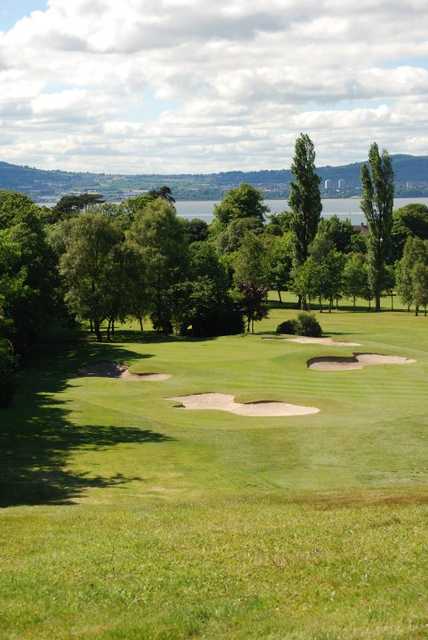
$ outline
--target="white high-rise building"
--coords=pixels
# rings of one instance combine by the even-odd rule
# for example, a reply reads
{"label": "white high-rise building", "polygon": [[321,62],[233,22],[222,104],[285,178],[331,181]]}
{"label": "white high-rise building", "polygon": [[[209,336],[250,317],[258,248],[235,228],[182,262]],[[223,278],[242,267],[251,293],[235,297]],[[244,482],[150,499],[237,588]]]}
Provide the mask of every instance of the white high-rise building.
{"label": "white high-rise building", "polygon": [[326,190],[330,190],[332,188],[333,182],[331,179],[326,179],[324,183],[324,189]]}
{"label": "white high-rise building", "polygon": [[339,179],[338,182],[338,188],[339,190],[343,190],[345,186],[345,180],[343,179]]}

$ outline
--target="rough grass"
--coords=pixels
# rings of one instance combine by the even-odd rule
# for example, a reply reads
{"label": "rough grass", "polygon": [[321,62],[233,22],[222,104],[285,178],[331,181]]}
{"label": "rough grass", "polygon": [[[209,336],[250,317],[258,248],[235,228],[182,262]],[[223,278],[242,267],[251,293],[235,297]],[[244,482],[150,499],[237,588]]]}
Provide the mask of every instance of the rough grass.
{"label": "rough grass", "polygon": [[[330,336],[363,344],[361,350],[411,357],[418,363],[404,367],[381,366],[348,373],[324,373],[306,369],[307,359],[322,355],[351,355],[352,349],[261,340],[263,333],[271,333],[279,322],[294,315],[292,311],[277,309],[258,327],[259,335],[200,341],[141,339],[138,332],[123,331],[115,344],[88,345],[37,360],[23,378],[15,408],[1,413],[0,578],[0,638],[7,640],[83,639],[110,640],[180,640],[184,638],[298,640],[395,640],[428,638],[428,377],[428,320],[399,312],[376,314],[344,312],[321,315],[321,325]],[[275,400],[320,407],[319,415],[281,418],[247,418],[219,412],[188,412],[175,408],[168,397],[210,391],[234,394],[239,401]],[[170,381],[149,383],[78,377],[78,369],[93,359],[113,359],[129,363],[135,371],[156,371],[174,374]]]}

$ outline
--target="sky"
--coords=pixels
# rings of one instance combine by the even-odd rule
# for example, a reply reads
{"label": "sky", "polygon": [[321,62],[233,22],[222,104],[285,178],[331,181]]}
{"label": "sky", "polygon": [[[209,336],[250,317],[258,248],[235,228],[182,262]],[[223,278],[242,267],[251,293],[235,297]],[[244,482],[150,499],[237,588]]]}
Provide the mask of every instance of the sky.
{"label": "sky", "polygon": [[316,145],[318,165],[336,165],[364,159],[373,140],[392,153],[428,154],[428,0],[227,0],[0,0],[0,160],[42,168],[127,173],[199,173],[215,171],[289,168],[295,139],[300,132],[308,133]]}

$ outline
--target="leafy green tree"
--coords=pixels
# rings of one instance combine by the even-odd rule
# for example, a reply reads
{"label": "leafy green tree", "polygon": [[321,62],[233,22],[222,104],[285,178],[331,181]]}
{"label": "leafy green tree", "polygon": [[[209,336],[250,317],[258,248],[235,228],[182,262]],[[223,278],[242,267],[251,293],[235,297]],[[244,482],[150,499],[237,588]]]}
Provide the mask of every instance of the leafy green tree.
{"label": "leafy green tree", "polygon": [[412,275],[413,262],[409,265],[409,252],[404,251],[402,259],[395,265],[396,275],[397,291],[402,301],[406,306],[409,312],[414,301],[414,297]]}
{"label": "leafy green tree", "polygon": [[281,292],[287,290],[291,279],[293,252],[293,238],[290,231],[281,236],[265,236],[265,243],[267,248],[268,258],[268,278],[269,286],[278,293],[279,301],[282,304],[282,299]]}
{"label": "leafy green tree", "polygon": [[[88,320],[92,322],[97,340],[102,341],[101,324],[112,315],[112,288],[118,289],[119,285],[117,280],[116,269],[117,250],[123,239],[123,235],[117,224],[103,214],[95,212],[88,212],[81,215],[73,220],[68,230],[69,234],[65,241],[65,251],[60,260],[60,270],[63,277],[66,289],[66,301],[70,308],[79,318]],[[113,291],[114,296],[122,290]]]}
{"label": "leafy green tree", "polygon": [[315,261],[314,273],[316,273],[315,284],[313,284],[312,289],[316,286],[321,312],[322,310],[322,302],[325,297],[329,302],[329,311],[331,312],[333,305],[333,301],[338,299],[342,292],[343,278],[343,271],[345,260],[344,254],[339,252],[335,247],[333,240],[320,229],[310,247],[311,258]]}
{"label": "leafy green tree", "polygon": [[351,253],[347,255],[343,273],[343,290],[344,294],[352,298],[354,312],[356,307],[356,298],[359,297],[366,298],[369,287],[368,280],[368,274],[366,264],[366,259],[364,255],[360,253]]}
{"label": "leafy green tree", "polygon": [[291,231],[292,225],[292,212],[288,211],[278,213],[269,215],[268,222],[265,226],[265,232],[272,235],[277,236],[281,236],[286,233]]}
{"label": "leafy green tree", "polygon": [[352,236],[351,241],[350,248],[350,252],[363,254],[366,255],[368,251],[367,238],[365,234],[360,230],[355,230]]}
{"label": "leafy green tree", "polygon": [[87,209],[92,206],[103,203],[105,201],[102,195],[94,193],[84,193],[82,194],[72,194],[63,196],[55,206],[54,211],[62,216],[68,216]]}
{"label": "leafy green tree", "polygon": [[222,226],[228,225],[233,221],[242,218],[256,218],[260,223],[264,223],[264,218],[269,208],[263,203],[263,195],[259,190],[248,184],[241,184],[239,187],[231,190],[225,195],[221,203],[214,208],[214,220],[218,222]]}
{"label": "leafy green tree", "polygon": [[238,218],[230,222],[223,230],[219,232],[216,238],[216,245],[221,254],[227,255],[236,252],[240,247],[243,240],[247,233],[252,233],[256,235],[261,235],[263,232],[263,224],[257,217],[249,217],[247,218]]}
{"label": "leafy green tree", "polygon": [[396,281],[395,266],[392,264],[387,264],[385,268],[385,273],[384,290],[386,294],[390,296],[391,304],[391,311],[395,310],[394,309],[394,301]]}
{"label": "leafy green tree", "polygon": [[0,229],[5,229],[21,222],[25,222],[27,218],[31,221],[38,216],[38,208],[30,198],[22,194],[4,190],[0,190]]}
{"label": "leafy green tree", "polygon": [[331,312],[334,299],[338,299],[342,292],[344,263],[345,261],[344,254],[336,250],[334,240],[322,230],[319,231],[310,247],[310,253],[316,264],[316,272],[317,276],[315,280],[320,307],[322,312],[322,302],[325,297],[329,302],[329,312]]}
{"label": "leafy green tree", "polygon": [[325,236],[336,250],[342,253],[350,253],[353,248],[354,235],[360,235],[355,232],[352,224],[348,219],[342,220],[336,216],[331,216],[331,217],[321,219],[319,225],[317,234]]}
{"label": "leafy green tree", "polygon": [[294,157],[291,169],[293,174],[293,181],[290,185],[289,203],[292,213],[291,228],[294,234],[295,250],[295,266],[303,265],[309,254],[309,246],[316,235],[320,219],[322,208],[320,192],[320,177],[316,174],[315,163],[315,151],[313,143],[307,134],[302,134],[296,139]]}
{"label": "leafy green tree", "polygon": [[335,249],[331,249],[323,259],[320,265],[320,287],[319,292],[320,304],[321,306],[323,297],[329,301],[329,312],[333,311],[332,310],[334,300],[338,301],[343,291],[343,273],[345,261],[345,256]]}
{"label": "leafy green tree", "polygon": [[58,300],[57,291],[58,283],[55,256],[48,244],[44,227],[38,213],[38,208],[25,196],[9,192],[0,192],[0,300],[4,322],[4,336],[11,340],[17,352],[24,353],[50,324],[58,309]]}
{"label": "leafy green tree", "polygon": [[392,239],[393,251],[393,256],[395,260],[402,258],[405,243],[408,237],[417,237],[428,241],[428,206],[417,203],[412,203],[396,210],[393,213]]}
{"label": "leafy green tree", "polygon": [[203,337],[242,332],[242,315],[228,292],[229,280],[227,272],[212,244],[208,242],[200,241],[191,244],[189,248],[189,257],[188,280],[181,280],[170,287],[169,294],[171,317],[172,324],[176,332],[185,335],[190,334],[196,337]]}
{"label": "leafy green tree", "polygon": [[302,264],[293,268],[292,275],[292,289],[297,296],[301,299],[305,299],[307,307],[310,308],[311,300],[318,295],[321,287],[321,270],[319,265],[314,258],[311,256]]}
{"label": "leafy green tree", "polygon": [[424,281],[423,270],[419,267],[428,265],[428,242],[418,238],[410,236],[407,240],[405,245],[402,259],[397,263],[396,272],[397,290],[403,302],[407,305],[408,309],[414,304],[416,313],[423,302],[423,283]]}
{"label": "leafy green tree", "polygon": [[375,299],[375,311],[381,311],[381,296],[385,283],[385,266],[389,255],[391,244],[392,218],[394,195],[394,177],[391,160],[387,152],[383,151],[381,156],[377,143],[374,143],[370,146],[368,164],[362,165],[361,176],[363,192],[361,206],[366,218],[369,230],[368,243],[368,266],[369,280]]}
{"label": "leafy green tree", "polygon": [[147,287],[151,304],[151,317],[154,328],[159,332],[168,333],[172,332],[171,313],[171,287],[179,282],[187,279],[188,259],[188,249],[183,226],[176,214],[175,208],[164,200],[158,198],[150,203],[143,209],[137,211],[128,233],[129,242],[141,253],[145,268]]}
{"label": "leafy green tree", "polygon": [[204,337],[235,334],[243,331],[242,313],[227,291],[219,289],[214,280],[207,276],[199,276],[196,280],[180,282],[171,288],[171,314],[172,322],[177,333],[184,335],[190,334],[195,337]]}
{"label": "leafy green tree", "polygon": [[428,264],[424,264],[423,262],[418,262],[414,267],[412,276],[413,278],[413,291],[416,313],[418,315],[420,307],[424,307],[424,315],[427,316],[428,294]]}
{"label": "leafy green tree", "polygon": [[211,243],[202,241],[190,245],[189,252],[189,276],[192,281],[202,277],[208,277],[214,284],[219,292],[226,292],[231,284],[229,279],[227,270],[224,265],[214,247]]}
{"label": "leafy green tree", "polygon": [[247,321],[247,331],[254,333],[254,322],[267,316],[268,312],[267,304],[268,282],[267,278],[268,270],[268,264],[266,251],[264,246],[262,240],[253,233],[247,233],[243,240],[239,251],[235,254],[233,263],[234,269],[234,281],[236,288],[239,293],[243,311]]}
{"label": "leafy green tree", "polygon": [[137,213],[141,214],[145,209],[147,207],[152,204],[156,199],[154,196],[147,192],[127,199],[121,203],[121,207],[130,223],[135,219]]}
{"label": "leafy green tree", "polygon": [[188,219],[183,218],[182,221],[187,242],[190,244],[194,242],[199,242],[204,241],[208,239],[209,231],[208,224],[204,220],[196,218]]}
{"label": "leafy green tree", "polygon": [[188,328],[191,323],[192,309],[192,303],[191,298],[194,291],[194,283],[188,280],[177,282],[169,288],[168,302],[169,306],[169,320],[174,330],[177,335],[186,335]]}
{"label": "leafy green tree", "polygon": [[[151,294],[151,289],[148,280],[146,265],[143,254],[138,246],[127,238],[121,251],[125,252],[123,266],[123,283],[119,292],[125,304],[122,313],[132,316],[138,320],[141,332],[144,331],[144,318],[149,315],[152,309]],[[126,298],[123,295],[122,287],[126,292]]]}
{"label": "leafy green tree", "polygon": [[149,196],[153,197],[155,199],[159,198],[163,199],[172,205],[176,202],[172,194],[172,191],[170,187],[166,186],[161,186],[160,188],[149,191]]}

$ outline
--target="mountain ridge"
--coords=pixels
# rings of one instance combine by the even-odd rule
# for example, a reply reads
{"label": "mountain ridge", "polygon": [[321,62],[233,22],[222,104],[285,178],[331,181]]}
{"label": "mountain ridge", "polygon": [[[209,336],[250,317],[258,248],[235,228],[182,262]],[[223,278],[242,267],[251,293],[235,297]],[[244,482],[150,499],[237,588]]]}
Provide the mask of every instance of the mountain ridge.
{"label": "mountain ridge", "polygon": [[[226,191],[245,181],[263,190],[266,196],[273,199],[286,197],[292,176],[290,169],[270,169],[250,171],[235,170],[211,173],[126,174],[79,172],[40,169],[26,165],[17,165],[4,161],[0,161],[0,188],[20,191],[40,202],[57,199],[65,193],[75,192],[96,191],[101,193],[109,200],[119,199],[167,184],[171,187],[176,198],[182,200],[205,200],[221,198]],[[391,154],[394,168],[397,193],[407,195],[428,195],[428,156],[419,156],[407,154]],[[360,194],[360,169],[365,160],[341,165],[327,165],[318,167],[317,172],[321,179],[323,194],[335,197],[348,197]]]}

